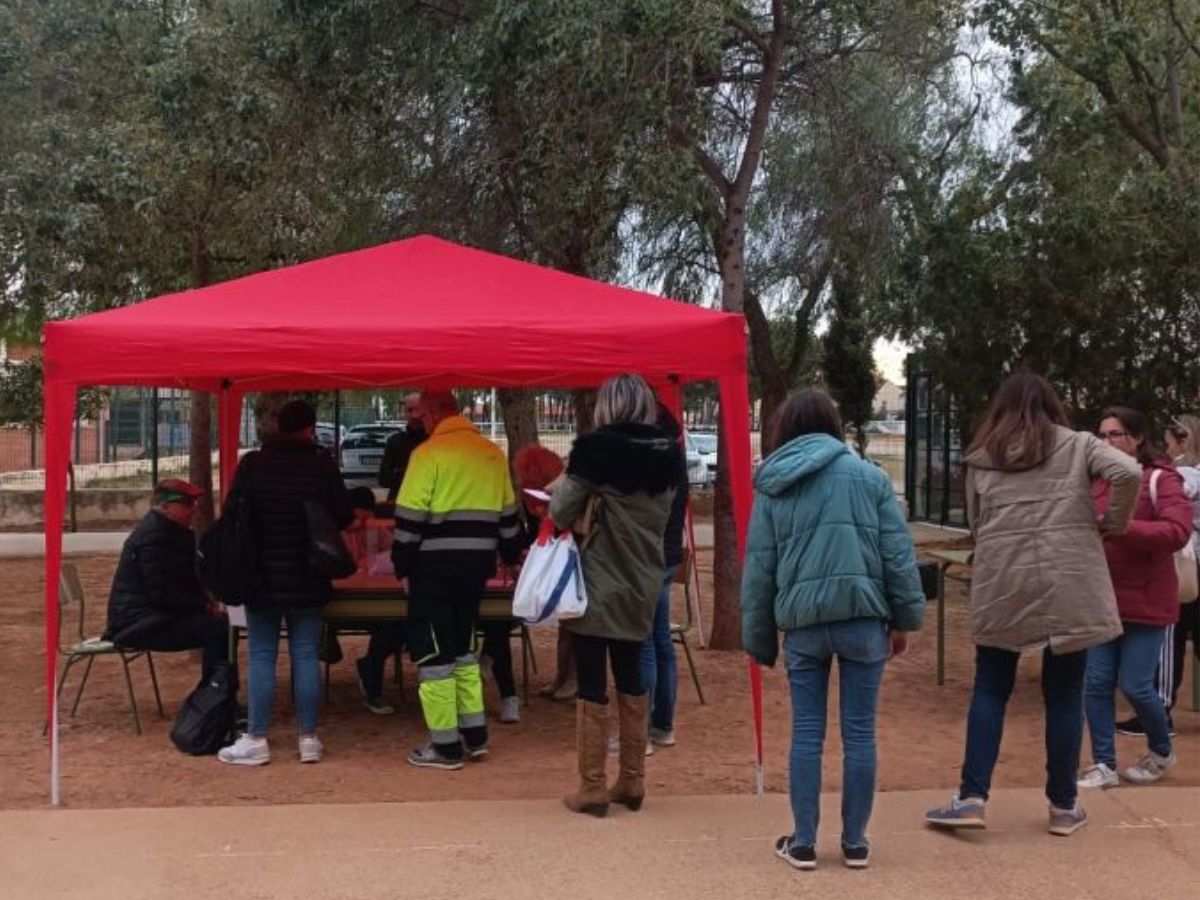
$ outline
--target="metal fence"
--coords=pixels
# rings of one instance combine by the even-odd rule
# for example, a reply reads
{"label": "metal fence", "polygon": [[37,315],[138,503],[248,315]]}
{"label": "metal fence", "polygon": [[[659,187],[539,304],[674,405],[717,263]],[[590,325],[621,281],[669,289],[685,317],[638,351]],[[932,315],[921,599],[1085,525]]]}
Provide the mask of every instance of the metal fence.
{"label": "metal fence", "polygon": [[[94,419],[78,419],[74,424],[71,453],[76,487],[149,488],[159,478],[187,475],[191,431],[191,396],[186,390],[119,388],[110,390],[107,404]],[[363,390],[303,394],[317,408],[320,440],[335,454],[345,433],[357,425],[400,421],[405,390]],[[42,489],[45,457],[41,429],[0,425],[0,489]],[[540,443],[565,458],[575,437],[576,413],[573,395],[568,391],[547,391],[535,395],[535,409]],[[491,389],[458,391],[463,410],[482,431],[507,451],[503,413]],[[248,395],[242,409],[238,445],[244,449],[259,445],[260,420],[288,399],[285,395]],[[712,392],[687,396],[683,416],[685,428],[696,433],[717,432],[720,410]],[[873,436],[867,453],[888,471],[899,491],[903,490],[905,471],[903,438]],[[756,462],[761,457],[761,441],[756,421],[751,422],[752,457]],[[213,414],[212,446],[216,448],[216,418]]]}

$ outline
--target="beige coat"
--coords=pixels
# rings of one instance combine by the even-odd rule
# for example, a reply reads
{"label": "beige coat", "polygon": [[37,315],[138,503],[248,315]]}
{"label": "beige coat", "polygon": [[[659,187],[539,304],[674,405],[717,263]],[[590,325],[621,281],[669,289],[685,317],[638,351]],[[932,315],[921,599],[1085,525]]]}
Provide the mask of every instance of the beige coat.
{"label": "beige coat", "polygon": [[967,461],[966,495],[968,518],[976,539],[971,600],[972,638],[976,644],[1019,652],[1050,647],[1053,653],[1074,652],[1112,640],[1123,632],[1091,497],[1092,480],[1105,479],[1113,485],[1108,517],[1122,529],[1128,523],[1140,486],[1140,467],[1134,459],[1105,445],[1093,435],[1057,428],[1057,442],[1051,454],[1037,466],[1020,471],[1000,468],[984,453],[973,454]]}

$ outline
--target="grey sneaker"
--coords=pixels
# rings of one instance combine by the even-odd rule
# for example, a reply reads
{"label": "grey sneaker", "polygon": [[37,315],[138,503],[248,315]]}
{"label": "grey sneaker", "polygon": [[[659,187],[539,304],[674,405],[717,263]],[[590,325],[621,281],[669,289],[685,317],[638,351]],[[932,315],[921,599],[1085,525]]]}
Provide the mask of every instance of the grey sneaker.
{"label": "grey sneaker", "polygon": [[672,747],[676,745],[676,739],[673,730],[666,730],[650,727],[649,732],[649,739],[650,743],[658,747]]}
{"label": "grey sneaker", "polygon": [[1068,810],[1061,809],[1051,805],[1049,811],[1049,823],[1048,830],[1050,834],[1060,836],[1069,836],[1087,824],[1088,818],[1086,812],[1077,802],[1074,809]]}
{"label": "grey sneaker", "polygon": [[938,827],[954,829],[986,829],[986,802],[979,798],[959,798],[956,794],[947,806],[933,809],[926,812],[924,819],[927,824]]}
{"label": "grey sneaker", "polygon": [[323,756],[323,745],[318,736],[314,734],[300,736],[298,743],[298,749],[300,762],[305,763],[316,763],[320,762]]}
{"label": "grey sneaker", "polygon": [[270,762],[270,752],[267,739],[253,737],[248,734],[241,734],[234,744],[221,749],[218,753],[218,758],[222,763],[245,766],[257,766],[264,765]]}
{"label": "grey sneaker", "polygon": [[515,696],[502,698],[499,719],[500,723],[514,724],[520,722],[520,703],[519,698]]}
{"label": "grey sneaker", "polygon": [[1119,785],[1119,776],[1114,769],[1103,763],[1097,763],[1083,772],[1077,782],[1078,787],[1087,789],[1102,788],[1106,789]]}
{"label": "grey sneaker", "polygon": [[1167,757],[1161,756],[1149,750],[1138,762],[1124,770],[1122,774],[1129,781],[1140,784],[1147,784],[1156,782],[1162,778],[1170,768],[1175,765],[1176,757],[1173,752]]}

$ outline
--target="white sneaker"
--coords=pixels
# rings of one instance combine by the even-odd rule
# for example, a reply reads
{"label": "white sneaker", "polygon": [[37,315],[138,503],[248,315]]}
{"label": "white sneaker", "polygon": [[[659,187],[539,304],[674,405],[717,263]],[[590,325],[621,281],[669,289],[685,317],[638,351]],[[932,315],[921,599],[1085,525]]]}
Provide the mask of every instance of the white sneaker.
{"label": "white sneaker", "polygon": [[650,727],[649,730],[649,742],[658,747],[672,747],[676,745],[676,739],[673,730],[666,730]]}
{"label": "white sneaker", "polygon": [[499,717],[499,721],[503,723],[514,724],[520,722],[520,705],[519,698],[515,696],[501,698],[501,709]]}
{"label": "white sneaker", "polygon": [[323,745],[318,736],[314,735],[300,736],[298,744],[299,756],[301,763],[316,763],[321,761],[323,754]]}
{"label": "white sneaker", "polygon": [[1149,750],[1138,762],[1124,770],[1122,774],[1126,779],[1132,782],[1142,784],[1154,783],[1161,779],[1176,762],[1176,757],[1173,752],[1167,757],[1161,756]]}
{"label": "white sneaker", "polygon": [[254,766],[264,765],[270,762],[270,752],[267,738],[258,738],[242,733],[234,744],[219,750],[218,755],[219,761],[231,765]]}
{"label": "white sneaker", "polygon": [[1103,763],[1097,763],[1084,771],[1077,782],[1078,787],[1088,789],[1101,788],[1105,789],[1119,785],[1120,781],[1118,774],[1114,769]]}

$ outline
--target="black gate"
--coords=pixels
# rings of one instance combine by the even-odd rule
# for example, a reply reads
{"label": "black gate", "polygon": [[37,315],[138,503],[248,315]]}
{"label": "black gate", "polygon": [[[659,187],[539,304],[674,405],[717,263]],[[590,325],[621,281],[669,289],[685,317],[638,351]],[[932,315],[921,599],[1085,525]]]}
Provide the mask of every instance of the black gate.
{"label": "black gate", "polygon": [[917,371],[910,357],[905,401],[906,419],[905,446],[905,489],[910,519],[947,526],[966,527],[966,518],[964,486],[965,470],[962,464],[961,431],[957,407],[951,394],[928,373]]}

